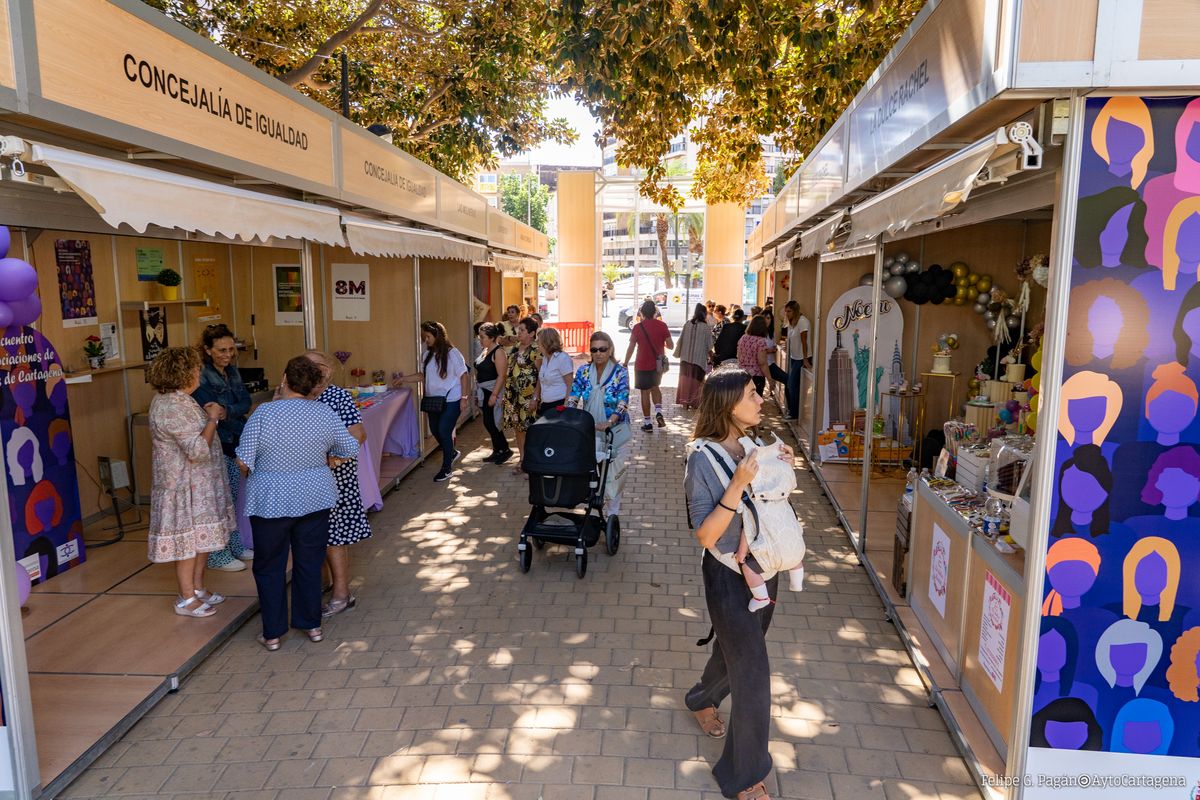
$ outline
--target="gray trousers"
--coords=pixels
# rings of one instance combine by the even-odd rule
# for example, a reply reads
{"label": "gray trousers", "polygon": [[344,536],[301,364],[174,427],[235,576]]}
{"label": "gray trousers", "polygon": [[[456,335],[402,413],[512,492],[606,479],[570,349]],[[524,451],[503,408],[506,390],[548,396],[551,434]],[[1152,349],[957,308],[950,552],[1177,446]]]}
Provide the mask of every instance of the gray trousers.
{"label": "gray trousers", "polygon": [[[719,706],[726,696],[732,695],[732,706],[722,755],[712,770],[724,797],[735,798],[738,792],[751,787],[766,778],[772,768],[772,760],[768,751],[771,706],[770,673],[765,638],[775,608],[774,604],[752,614],[748,609],[751,593],[743,577],[719,562],[706,551],[702,566],[706,600],[711,622],[716,634],[713,651],[699,681],[686,695],[685,703],[691,712]],[[766,582],[770,598],[776,599],[778,576]]]}

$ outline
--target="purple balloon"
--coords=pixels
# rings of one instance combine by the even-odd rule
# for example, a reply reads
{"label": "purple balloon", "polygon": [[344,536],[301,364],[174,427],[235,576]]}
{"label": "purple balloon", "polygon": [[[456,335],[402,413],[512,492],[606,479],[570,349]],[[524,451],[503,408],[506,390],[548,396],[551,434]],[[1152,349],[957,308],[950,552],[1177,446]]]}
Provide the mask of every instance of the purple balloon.
{"label": "purple balloon", "polygon": [[39,318],[42,310],[41,301],[35,293],[23,299],[16,301],[9,301],[8,305],[12,313],[12,325],[27,326]]}
{"label": "purple balloon", "polygon": [[23,607],[29,598],[31,591],[31,580],[29,574],[23,565],[14,561],[16,584],[18,594],[19,606]]}
{"label": "purple balloon", "polygon": [[1014,399],[1006,402],[1005,408],[1011,412],[1015,413],[1019,411],[1021,407],[1020,402]]}
{"label": "purple balloon", "polygon": [[0,258],[6,258],[11,245],[11,236],[9,228],[6,226],[0,226]]}
{"label": "purple balloon", "polygon": [[8,328],[13,322],[13,312],[10,306],[6,303],[0,301],[0,329]]}
{"label": "purple balloon", "polygon": [[36,270],[31,265],[20,259],[14,258],[2,258],[0,262],[0,300],[8,302],[22,300],[35,292],[37,288],[37,277]]}

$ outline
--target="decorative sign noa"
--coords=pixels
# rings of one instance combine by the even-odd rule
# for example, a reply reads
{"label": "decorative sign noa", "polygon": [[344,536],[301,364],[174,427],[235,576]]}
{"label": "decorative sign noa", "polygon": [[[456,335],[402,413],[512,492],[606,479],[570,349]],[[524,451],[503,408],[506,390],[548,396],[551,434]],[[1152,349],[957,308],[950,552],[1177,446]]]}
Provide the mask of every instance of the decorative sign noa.
{"label": "decorative sign noa", "polygon": [[[844,330],[857,321],[864,319],[869,319],[872,315],[873,311],[870,303],[862,300],[856,300],[845,305],[842,314],[832,320],[836,330]],[[880,300],[879,307],[880,314],[886,314],[891,311],[893,305],[891,300],[884,298]]]}

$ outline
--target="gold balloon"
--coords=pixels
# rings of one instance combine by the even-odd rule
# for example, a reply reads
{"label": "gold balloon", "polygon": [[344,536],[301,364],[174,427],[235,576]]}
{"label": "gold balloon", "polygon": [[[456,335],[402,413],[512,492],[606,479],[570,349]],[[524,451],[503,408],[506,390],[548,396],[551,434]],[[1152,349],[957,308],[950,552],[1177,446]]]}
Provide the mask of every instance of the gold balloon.
{"label": "gold balloon", "polygon": [[991,288],[993,284],[993,280],[991,276],[986,275],[982,275],[977,282],[976,285],[980,292],[988,292]]}
{"label": "gold balloon", "polygon": [[974,301],[979,294],[979,291],[977,287],[973,285],[968,285],[967,289],[967,300]]}
{"label": "gold balloon", "polygon": [[1037,431],[1037,425],[1038,415],[1036,411],[1033,411],[1026,415],[1025,419],[1027,428],[1031,431]]}
{"label": "gold balloon", "polygon": [[1030,362],[1034,369],[1040,373],[1042,364],[1042,350],[1040,346],[1032,356]]}
{"label": "gold balloon", "polygon": [[1040,404],[1040,395],[1035,395],[1030,399],[1029,404],[1031,411],[1035,413],[1039,410]]}
{"label": "gold balloon", "polygon": [[967,280],[965,276],[954,278],[953,284],[961,290],[965,290],[967,285]]}
{"label": "gold balloon", "polygon": [[[967,300],[966,300],[965,296],[961,297],[956,296],[953,301],[954,305],[958,306],[962,306],[966,304]],[[958,291],[962,291],[961,287]]]}
{"label": "gold balloon", "polygon": [[966,264],[962,262],[954,262],[950,267],[952,273],[955,278],[963,278],[967,277],[970,271]]}
{"label": "gold balloon", "polygon": [[969,284],[973,286],[978,282],[980,276],[976,273],[970,271],[967,276]]}
{"label": "gold balloon", "polygon": [[[959,285],[956,290],[955,298],[956,304],[960,305],[966,300],[967,296],[967,290],[965,286]],[[958,301],[963,301],[961,302],[956,302]]]}

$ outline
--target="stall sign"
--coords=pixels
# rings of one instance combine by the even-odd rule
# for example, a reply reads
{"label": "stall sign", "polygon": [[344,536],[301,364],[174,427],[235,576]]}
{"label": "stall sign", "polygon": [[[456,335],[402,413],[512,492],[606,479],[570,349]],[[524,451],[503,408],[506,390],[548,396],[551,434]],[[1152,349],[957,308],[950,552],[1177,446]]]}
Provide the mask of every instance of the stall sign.
{"label": "stall sign", "polygon": [[941,527],[935,522],[933,526],[933,532],[931,546],[931,561],[927,594],[933,606],[938,612],[941,617],[945,618],[946,612],[946,604],[950,579],[950,560],[951,542],[949,537]]}
{"label": "stall sign", "polygon": [[300,265],[273,265],[276,307],[275,312],[275,323],[279,326],[303,326],[302,276]]}
{"label": "stall sign", "polygon": [[437,214],[437,172],[410,155],[376,137],[346,130],[341,137],[342,187],[346,197],[378,209],[421,221],[433,222]]}
{"label": "stall sign", "polygon": [[370,268],[368,264],[355,264],[333,263],[331,267],[332,291],[332,300],[331,304],[333,321],[346,321],[365,322],[370,321]]}
{"label": "stall sign", "polygon": [[135,260],[138,282],[156,282],[158,276],[164,268],[164,251],[160,248],[140,248],[135,248]]}
{"label": "stall sign", "polygon": [[494,246],[510,248],[515,247],[515,221],[499,210],[489,206],[487,210],[488,242]]}
{"label": "stall sign", "polygon": [[438,219],[445,227],[465,233],[485,238],[488,234],[488,217],[489,205],[485,199],[451,178],[438,175]]}
{"label": "stall sign", "polygon": [[1012,596],[999,582],[991,572],[987,570],[985,579],[978,654],[981,666],[993,683],[998,693],[1003,691],[1005,658],[1008,633],[1012,604]]}

